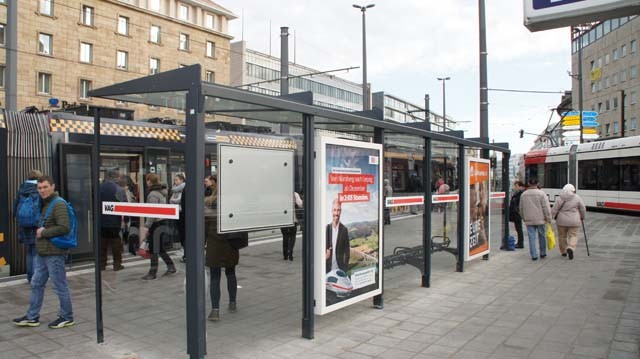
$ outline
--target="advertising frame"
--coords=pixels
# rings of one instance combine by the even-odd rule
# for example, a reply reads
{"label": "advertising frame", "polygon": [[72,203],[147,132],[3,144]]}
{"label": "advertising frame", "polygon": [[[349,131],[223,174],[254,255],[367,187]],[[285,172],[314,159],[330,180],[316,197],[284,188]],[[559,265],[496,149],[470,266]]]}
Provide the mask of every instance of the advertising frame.
{"label": "advertising frame", "polygon": [[[479,158],[466,158],[465,163],[466,169],[465,183],[467,195],[467,199],[464,203],[465,218],[464,235],[464,260],[469,261],[489,253],[491,248],[490,241],[490,196],[491,167],[490,160]],[[476,170],[478,166],[483,170],[486,166],[486,176]],[[480,245],[475,244],[481,240],[484,235],[484,243]],[[481,184],[478,186],[473,186],[477,184]],[[475,201],[472,207],[472,201]],[[481,193],[485,193],[484,197]]]}
{"label": "advertising frame", "polygon": [[[348,306],[377,295],[382,294],[383,278],[382,256],[384,255],[383,246],[383,195],[382,179],[383,173],[383,146],[379,144],[321,136],[316,138],[316,153],[315,166],[317,177],[315,189],[315,216],[314,252],[315,314],[323,315]],[[369,284],[357,289],[364,291],[351,297],[344,298],[335,303],[327,304],[328,296],[334,297],[327,288],[327,251],[327,228],[333,221],[332,211],[333,201],[327,201],[328,196],[336,191],[337,186],[343,185],[342,192],[337,196],[348,195],[343,183],[329,183],[329,174],[334,173],[352,175],[356,173],[328,171],[327,163],[334,163],[335,158],[328,158],[330,146],[347,148],[355,152],[372,153],[377,159],[374,184],[365,185],[369,196],[368,201],[361,200],[351,202],[367,203],[370,208],[369,214],[375,213],[377,224],[377,261],[373,266],[376,270],[375,277],[367,274],[368,279],[373,279],[378,282]],[[372,272],[372,266],[363,268],[362,272]],[[372,158],[370,154],[367,166],[371,166]],[[349,253],[354,251],[349,242]],[[353,276],[349,276],[349,283],[352,283]],[[350,267],[347,272],[353,274]],[[375,212],[370,210],[375,205]],[[340,216],[345,212],[342,208]],[[344,204],[349,204],[348,199]],[[350,243],[354,239],[348,239]],[[352,223],[347,223],[347,227]]]}

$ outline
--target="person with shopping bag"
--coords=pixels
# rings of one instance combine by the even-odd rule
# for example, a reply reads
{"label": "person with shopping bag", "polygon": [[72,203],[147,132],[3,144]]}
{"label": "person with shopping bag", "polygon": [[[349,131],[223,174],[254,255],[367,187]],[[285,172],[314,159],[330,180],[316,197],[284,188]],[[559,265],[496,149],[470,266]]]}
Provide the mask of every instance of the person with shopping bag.
{"label": "person with shopping bag", "polygon": [[586,215],[586,208],[584,202],[576,193],[575,187],[571,184],[566,184],[559,198],[556,202],[552,210],[552,216],[555,218],[558,232],[558,239],[559,249],[563,257],[568,256],[571,261],[574,257],[580,228],[582,221]]}
{"label": "person with shopping bag", "polygon": [[538,188],[538,181],[535,179],[529,179],[527,190],[521,195],[519,206],[521,216],[526,225],[529,239],[529,248],[532,261],[538,260],[538,254],[536,248],[536,236],[538,240],[540,252],[540,258],[544,258],[547,256],[546,231],[546,224],[551,222],[551,216],[550,205],[546,194]]}

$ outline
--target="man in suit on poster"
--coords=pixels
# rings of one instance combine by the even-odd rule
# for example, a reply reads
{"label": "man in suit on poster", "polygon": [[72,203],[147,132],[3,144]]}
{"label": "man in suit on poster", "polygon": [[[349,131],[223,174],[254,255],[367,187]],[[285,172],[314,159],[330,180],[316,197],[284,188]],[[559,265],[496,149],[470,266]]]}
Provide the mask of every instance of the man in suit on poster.
{"label": "man in suit on poster", "polygon": [[326,226],[326,265],[325,270],[327,273],[333,270],[340,269],[347,273],[349,269],[350,248],[348,231],[347,227],[340,222],[341,210],[341,204],[338,199],[335,199],[332,204],[332,222]]}

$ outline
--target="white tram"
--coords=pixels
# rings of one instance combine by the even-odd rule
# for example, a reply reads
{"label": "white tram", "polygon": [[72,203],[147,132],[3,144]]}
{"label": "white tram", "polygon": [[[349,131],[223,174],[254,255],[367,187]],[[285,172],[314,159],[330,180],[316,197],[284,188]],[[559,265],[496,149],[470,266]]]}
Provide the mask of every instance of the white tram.
{"label": "white tram", "polygon": [[561,188],[568,183],[576,184],[577,192],[583,199],[587,207],[637,212],[640,213],[640,136],[631,137],[532,151],[525,155],[525,179],[537,178],[541,187],[549,197],[550,203],[554,203],[561,192]]}

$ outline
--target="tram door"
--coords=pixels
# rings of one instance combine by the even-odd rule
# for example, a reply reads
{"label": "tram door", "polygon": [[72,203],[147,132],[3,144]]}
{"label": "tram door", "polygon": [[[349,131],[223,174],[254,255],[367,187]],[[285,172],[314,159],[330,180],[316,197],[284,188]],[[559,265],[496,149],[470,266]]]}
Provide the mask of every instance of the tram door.
{"label": "tram door", "polygon": [[[170,175],[170,161],[171,151],[167,148],[160,148],[146,147],[144,155],[145,160],[144,173],[145,175],[149,173],[155,173],[159,178],[160,183],[167,186],[169,190],[173,183]],[[149,192],[145,182],[145,195]]]}
{"label": "tram door", "polygon": [[78,247],[73,250],[73,254],[88,255],[93,254],[92,232],[92,187],[91,178],[92,156],[92,146],[81,144],[69,144],[59,143],[60,175],[60,183],[57,189],[63,198],[70,202],[75,211],[77,220],[77,227]]}

